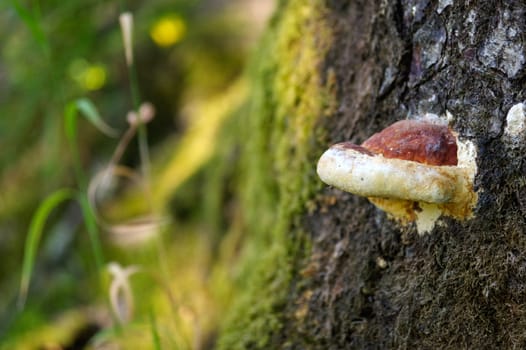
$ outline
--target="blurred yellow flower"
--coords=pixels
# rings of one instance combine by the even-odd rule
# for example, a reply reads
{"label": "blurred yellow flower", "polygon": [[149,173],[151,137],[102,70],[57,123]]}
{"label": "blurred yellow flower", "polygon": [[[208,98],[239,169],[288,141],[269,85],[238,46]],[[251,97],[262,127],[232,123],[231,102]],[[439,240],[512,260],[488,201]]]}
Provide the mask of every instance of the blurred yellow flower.
{"label": "blurred yellow flower", "polygon": [[78,83],[83,89],[92,91],[101,89],[105,85],[106,81],[107,74],[104,66],[100,64],[90,64],[82,59],[77,59],[70,64],[69,69],[69,73],[72,79]]}
{"label": "blurred yellow flower", "polygon": [[180,41],[184,36],[186,32],[186,25],[184,21],[180,16],[176,15],[168,15],[170,16],[165,16],[157,20],[152,26],[150,30],[150,35],[153,41],[159,46],[163,47],[167,47],[172,45]]}
{"label": "blurred yellow flower", "polygon": [[85,71],[84,78],[84,87],[88,90],[97,90],[104,86],[106,81],[106,72],[104,68],[100,65],[92,65]]}

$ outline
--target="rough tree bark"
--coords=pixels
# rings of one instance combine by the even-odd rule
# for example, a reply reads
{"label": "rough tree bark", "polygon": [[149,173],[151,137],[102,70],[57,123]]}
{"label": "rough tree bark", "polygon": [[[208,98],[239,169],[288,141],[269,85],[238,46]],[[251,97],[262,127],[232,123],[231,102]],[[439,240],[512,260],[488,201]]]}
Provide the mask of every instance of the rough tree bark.
{"label": "rough tree bark", "polygon": [[[266,249],[277,253],[246,260],[247,267],[259,277],[247,278],[245,295],[237,302],[219,339],[219,347],[307,349],[378,349],[403,348],[428,349],[448,348],[501,349],[526,348],[526,139],[524,129],[512,137],[505,132],[509,110],[525,100],[526,28],[526,3],[521,1],[385,0],[367,1],[302,1],[281,2],[263,46],[268,51],[256,62],[253,99],[248,125],[250,157],[246,157],[248,185],[238,190],[246,215],[246,228],[257,237],[253,246],[267,247],[253,254],[262,255]],[[418,236],[415,225],[401,226],[365,199],[321,184],[314,173],[317,158],[332,143],[349,140],[357,144],[395,121],[425,114],[452,115],[450,125],[460,136],[473,142],[477,149],[475,188],[479,197],[473,219],[462,221],[445,218],[428,234]],[[258,193],[255,177],[269,177]],[[518,105],[517,116],[525,114]],[[251,210],[256,217],[251,225]]]}

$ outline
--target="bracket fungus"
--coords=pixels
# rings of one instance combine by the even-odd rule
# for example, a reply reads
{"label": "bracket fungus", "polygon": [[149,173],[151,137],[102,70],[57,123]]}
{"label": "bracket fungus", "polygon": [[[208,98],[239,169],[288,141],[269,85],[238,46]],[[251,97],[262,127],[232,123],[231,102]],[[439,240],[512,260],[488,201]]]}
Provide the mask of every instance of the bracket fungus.
{"label": "bracket fungus", "polygon": [[416,221],[418,233],[431,231],[440,215],[450,216],[459,219],[470,218],[478,197],[473,188],[473,181],[476,171],[475,148],[471,142],[460,142],[448,126],[427,121],[409,120],[402,120],[373,135],[360,146],[347,142],[339,143],[332,146],[322,155],[318,163],[317,172],[323,182],[348,192],[367,197],[374,204],[402,223]]}

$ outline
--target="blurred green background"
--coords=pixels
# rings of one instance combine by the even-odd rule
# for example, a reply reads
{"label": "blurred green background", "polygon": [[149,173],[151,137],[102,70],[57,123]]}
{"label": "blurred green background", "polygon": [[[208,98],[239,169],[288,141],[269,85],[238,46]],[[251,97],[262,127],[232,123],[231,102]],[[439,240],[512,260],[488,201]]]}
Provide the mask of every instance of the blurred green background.
{"label": "blurred green background", "polygon": [[[274,6],[271,0],[42,1],[0,1],[0,245],[0,349],[79,349],[84,347],[101,349],[136,348],[166,348],[170,349],[213,348],[222,314],[228,307],[232,293],[230,282],[236,275],[235,258],[240,238],[235,229],[236,213],[228,204],[228,178],[209,175],[230,173],[217,167],[229,166],[212,160],[230,129],[238,127],[231,117],[244,113],[246,92],[245,67],[257,46],[258,39]],[[23,308],[18,305],[23,256],[28,254],[25,244],[30,225],[39,206],[51,193],[64,187],[86,192],[75,171],[75,150],[77,146],[83,175],[90,180],[107,167],[128,125],[126,118],[129,111],[146,101],[152,103],[156,111],[155,118],[146,127],[152,174],[139,184],[126,177],[115,177],[98,202],[99,224],[104,221],[97,231],[101,240],[104,270],[95,263],[93,243],[86,232],[86,216],[76,201],[65,201],[52,210],[46,221],[36,254],[26,302]],[[68,142],[65,131],[65,108],[85,97],[104,121],[120,133],[116,138],[107,137],[79,113],[75,147]],[[126,64],[119,17],[124,11],[133,13],[134,66],[130,71]],[[140,172],[145,166],[135,134],[119,163]],[[163,218],[150,226],[125,221],[151,213]],[[116,277],[106,267],[111,261],[124,279],[124,284],[116,285]],[[126,267],[135,266],[139,270],[126,278]],[[208,189],[219,184],[223,189],[220,195]],[[127,299],[126,287],[130,287],[134,300]],[[227,230],[223,220],[229,220],[231,229]],[[133,89],[139,90],[139,97],[133,97]],[[112,300],[112,287],[117,291]]]}

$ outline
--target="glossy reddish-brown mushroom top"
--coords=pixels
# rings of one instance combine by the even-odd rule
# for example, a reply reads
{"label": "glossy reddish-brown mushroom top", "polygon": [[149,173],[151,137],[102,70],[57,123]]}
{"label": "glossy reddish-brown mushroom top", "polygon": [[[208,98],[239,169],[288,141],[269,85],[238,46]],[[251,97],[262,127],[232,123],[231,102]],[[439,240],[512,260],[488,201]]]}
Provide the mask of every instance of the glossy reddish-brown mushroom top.
{"label": "glossy reddish-brown mushroom top", "polygon": [[434,124],[428,122],[412,120],[403,120],[395,123],[380,132],[373,135],[362,144],[362,147],[375,154],[380,154],[387,158],[394,158],[415,161],[421,163],[432,165],[457,165],[457,146],[455,137],[447,126]]}

